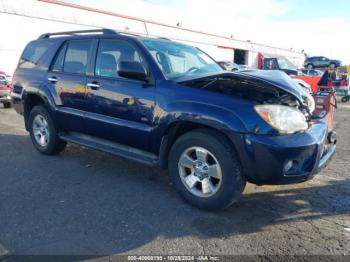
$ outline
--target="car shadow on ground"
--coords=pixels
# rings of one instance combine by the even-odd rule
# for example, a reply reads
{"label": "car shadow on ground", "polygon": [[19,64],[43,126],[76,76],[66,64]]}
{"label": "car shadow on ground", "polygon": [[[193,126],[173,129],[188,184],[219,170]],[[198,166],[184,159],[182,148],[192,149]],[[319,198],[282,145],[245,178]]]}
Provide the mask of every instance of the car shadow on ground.
{"label": "car shadow on ground", "polygon": [[191,207],[183,202],[173,188],[167,175],[156,170],[127,160],[70,144],[61,155],[49,157],[41,155],[35,151],[28,136],[1,134],[0,139],[0,226],[1,230],[0,247],[0,254],[42,254],[109,255],[127,252],[157,241],[191,236],[201,239],[223,239],[239,234],[247,234],[261,231],[269,226],[298,221],[311,221],[350,213],[350,180],[334,181],[326,184],[303,187],[288,186],[275,188],[270,192],[252,188],[235,204],[226,210],[218,212],[205,212]]}

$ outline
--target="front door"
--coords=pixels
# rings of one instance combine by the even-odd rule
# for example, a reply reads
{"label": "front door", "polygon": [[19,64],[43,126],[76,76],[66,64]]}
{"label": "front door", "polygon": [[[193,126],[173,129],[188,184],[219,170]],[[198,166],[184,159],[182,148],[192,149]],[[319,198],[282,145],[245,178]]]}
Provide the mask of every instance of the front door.
{"label": "front door", "polygon": [[92,40],[72,40],[65,43],[61,48],[56,56],[55,61],[47,75],[47,81],[55,91],[58,101],[56,101],[58,114],[58,119],[61,129],[69,131],[82,132],[84,131],[84,115],[87,108],[86,92],[87,74],[89,62],[92,49]]}
{"label": "front door", "polygon": [[89,111],[86,116],[86,127],[89,134],[113,141],[122,144],[145,150],[149,150],[151,132],[152,132],[155,103],[154,98],[155,87],[148,85],[141,81],[128,79],[120,77],[117,72],[117,66],[120,61],[134,61],[141,62],[143,61],[140,54],[134,46],[123,40],[101,39],[97,49],[95,68],[94,76],[88,77],[87,90],[87,97],[89,104]]}

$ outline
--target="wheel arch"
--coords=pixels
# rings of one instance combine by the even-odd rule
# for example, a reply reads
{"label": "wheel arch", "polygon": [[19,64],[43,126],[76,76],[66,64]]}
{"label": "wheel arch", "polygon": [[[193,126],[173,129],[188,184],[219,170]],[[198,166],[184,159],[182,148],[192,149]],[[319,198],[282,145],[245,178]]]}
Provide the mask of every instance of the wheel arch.
{"label": "wheel arch", "polygon": [[[165,129],[161,142],[159,152],[159,165],[161,169],[167,169],[168,165],[167,161],[169,154],[171,148],[177,139],[183,135],[189,132],[196,130],[205,130],[212,134],[219,135],[228,142],[231,147],[237,152],[237,145],[233,142],[225,131],[221,129],[214,125],[205,124],[197,122],[191,121],[186,121],[180,120],[172,123]],[[240,154],[237,154],[238,159]],[[241,161],[240,159],[237,160]]]}
{"label": "wheel arch", "polygon": [[47,98],[47,97],[40,93],[41,92],[33,93],[27,93],[27,92],[23,94],[23,113],[24,117],[25,125],[26,130],[28,131],[28,122],[30,113],[33,108],[38,105],[42,105],[46,107],[49,111],[51,108],[51,104]]}

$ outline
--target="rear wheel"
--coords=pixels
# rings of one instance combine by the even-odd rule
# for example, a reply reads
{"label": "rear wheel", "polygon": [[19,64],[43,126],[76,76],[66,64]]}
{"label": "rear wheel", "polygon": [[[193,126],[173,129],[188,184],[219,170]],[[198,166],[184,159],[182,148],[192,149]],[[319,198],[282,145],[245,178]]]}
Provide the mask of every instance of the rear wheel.
{"label": "rear wheel", "polygon": [[51,117],[49,112],[45,107],[40,105],[41,106],[36,106],[31,110],[29,118],[29,130],[32,142],[38,151],[43,154],[50,155],[54,155],[60,153],[65,147],[66,143],[60,139],[59,139],[56,128]]}
{"label": "rear wheel", "polygon": [[180,137],[175,143],[170,151],[169,160],[169,171],[175,187],[184,199],[192,205],[202,209],[211,210],[215,210],[222,209],[230,205],[239,198],[244,189],[246,182],[241,170],[235,151],[225,137],[218,133],[204,129],[190,132]]}

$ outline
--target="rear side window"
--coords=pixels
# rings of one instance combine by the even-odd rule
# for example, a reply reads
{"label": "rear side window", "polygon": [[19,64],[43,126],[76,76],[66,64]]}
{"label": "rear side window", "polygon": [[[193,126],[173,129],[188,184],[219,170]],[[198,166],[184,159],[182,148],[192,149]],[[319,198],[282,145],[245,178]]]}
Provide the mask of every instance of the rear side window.
{"label": "rear side window", "polygon": [[73,40],[68,42],[59,50],[54,63],[51,68],[52,71],[62,71],[67,73],[80,74],[86,74],[88,64],[89,56],[92,44],[92,40]]}
{"label": "rear side window", "polygon": [[55,61],[51,69],[53,71],[61,71],[63,70],[63,66],[66,52],[67,46],[67,44],[65,44],[60,50],[56,57]]}
{"label": "rear side window", "polygon": [[40,60],[48,50],[52,44],[53,43],[45,41],[47,42],[33,42],[27,45],[20,59],[20,61],[18,67],[21,68],[35,68]]}
{"label": "rear side window", "polygon": [[69,42],[68,47],[66,53],[63,69],[64,72],[70,73],[81,74],[85,74],[86,72],[88,61],[89,52],[91,47],[92,41],[90,40],[76,40],[78,41],[73,41]]}

